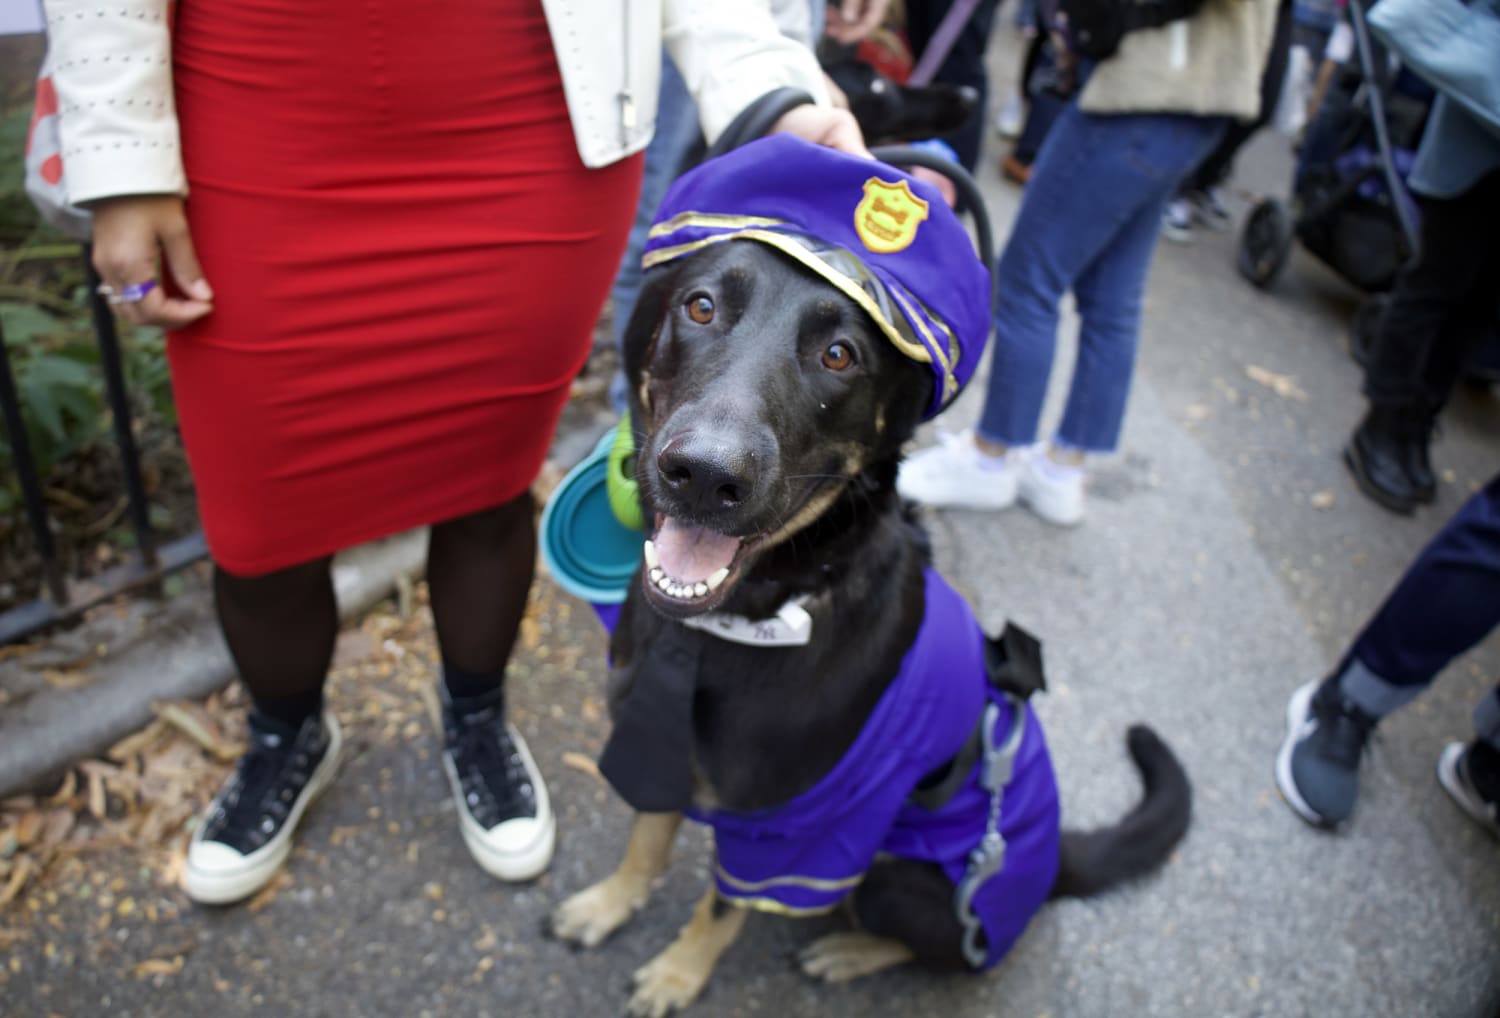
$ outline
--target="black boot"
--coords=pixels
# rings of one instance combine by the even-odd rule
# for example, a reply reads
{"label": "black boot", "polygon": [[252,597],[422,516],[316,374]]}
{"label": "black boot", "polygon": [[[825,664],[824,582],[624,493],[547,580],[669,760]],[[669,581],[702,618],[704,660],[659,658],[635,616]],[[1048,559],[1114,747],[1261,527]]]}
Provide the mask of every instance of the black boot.
{"label": "black boot", "polygon": [[1372,404],[1345,449],[1344,458],[1361,490],[1370,498],[1387,509],[1405,515],[1413,513],[1420,499],[1408,466],[1413,460],[1411,433],[1406,407]]}
{"label": "black boot", "polygon": [[1437,484],[1430,460],[1430,447],[1436,425],[1439,405],[1425,401],[1404,410],[1407,451],[1407,473],[1412,485],[1413,494],[1420,503],[1429,504],[1436,500]]}

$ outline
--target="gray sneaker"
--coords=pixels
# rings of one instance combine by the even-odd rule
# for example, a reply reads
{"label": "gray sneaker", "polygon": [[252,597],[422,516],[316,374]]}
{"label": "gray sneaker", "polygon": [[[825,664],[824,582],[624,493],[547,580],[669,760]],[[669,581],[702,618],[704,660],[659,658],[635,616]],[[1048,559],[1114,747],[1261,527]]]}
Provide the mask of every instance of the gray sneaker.
{"label": "gray sneaker", "polygon": [[1288,805],[1308,823],[1331,829],[1340,825],[1351,815],[1358,793],[1358,770],[1364,748],[1376,721],[1356,709],[1339,694],[1332,679],[1305,684],[1292,695],[1287,708],[1287,734],[1276,759],[1275,776],[1279,788]]}

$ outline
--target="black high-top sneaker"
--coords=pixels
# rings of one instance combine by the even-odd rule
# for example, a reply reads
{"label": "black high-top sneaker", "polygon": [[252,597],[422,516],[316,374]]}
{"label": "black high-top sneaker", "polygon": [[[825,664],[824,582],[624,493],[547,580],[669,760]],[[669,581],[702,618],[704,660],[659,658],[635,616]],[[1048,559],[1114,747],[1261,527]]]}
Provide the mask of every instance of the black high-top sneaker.
{"label": "black high-top sneaker", "polygon": [[291,735],[252,712],[249,721],[249,748],[210,805],[190,843],[182,887],[193,900],[207,904],[229,904],[249,896],[268,884],[290,853],[292,837],[307,807],[329,785],[337,769],[342,743],[340,728],[331,713],[309,719]]}
{"label": "black high-top sneaker", "polygon": [[544,781],[521,735],[505,720],[503,690],[455,705],[441,686],[445,743],[444,762],[459,814],[460,829],[466,845],[480,867],[500,879],[513,882],[531,880],[544,873],[551,861],[555,843],[555,822]]}

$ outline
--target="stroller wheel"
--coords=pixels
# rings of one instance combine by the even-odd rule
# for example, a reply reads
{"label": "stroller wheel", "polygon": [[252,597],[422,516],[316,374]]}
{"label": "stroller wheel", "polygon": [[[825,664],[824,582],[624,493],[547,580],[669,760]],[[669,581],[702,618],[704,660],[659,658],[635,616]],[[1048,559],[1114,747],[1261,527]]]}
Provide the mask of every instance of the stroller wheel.
{"label": "stroller wheel", "polygon": [[1240,273],[1256,287],[1265,288],[1272,284],[1284,265],[1293,241],[1293,226],[1290,212],[1284,203],[1275,199],[1263,199],[1252,210],[1241,232],[1237,262]]}

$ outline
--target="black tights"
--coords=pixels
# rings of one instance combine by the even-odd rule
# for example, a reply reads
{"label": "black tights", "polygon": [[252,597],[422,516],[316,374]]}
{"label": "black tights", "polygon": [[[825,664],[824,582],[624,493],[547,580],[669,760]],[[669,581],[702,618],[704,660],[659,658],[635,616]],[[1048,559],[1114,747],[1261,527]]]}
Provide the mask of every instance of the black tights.
{"label": "black tights", "polygon": [[[499,686],[526,606],[535,558],[534,503],[529,491],[503,505],[434,525],[430,532],[427,573],[436,632],[446,672],[471,688],[477,681]],[[318,711],[338,629],[338,616],[328,556],[256,577],[239,577],[219,568],[214,573],[214,591],[221,627],[238,671],[260,712],[292,726]]]}

